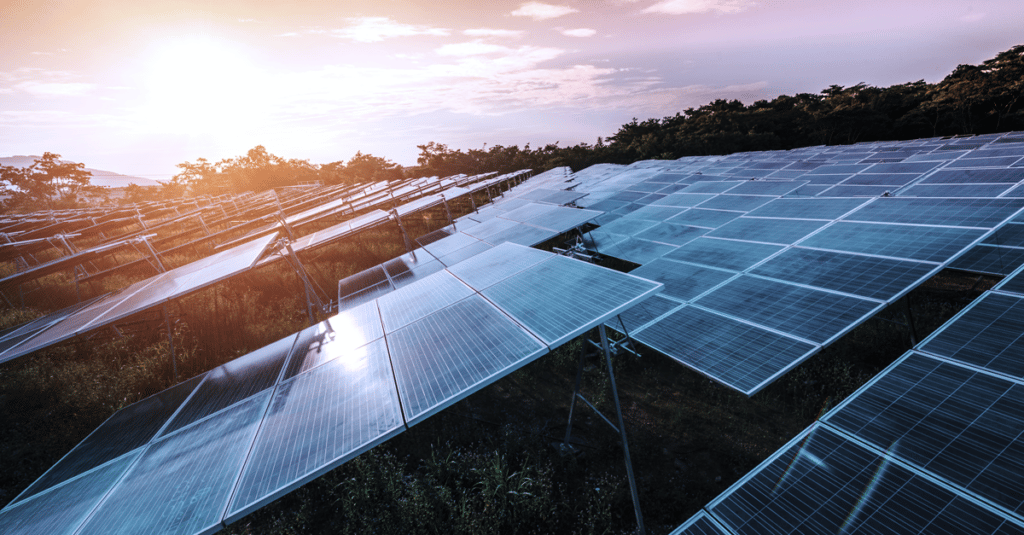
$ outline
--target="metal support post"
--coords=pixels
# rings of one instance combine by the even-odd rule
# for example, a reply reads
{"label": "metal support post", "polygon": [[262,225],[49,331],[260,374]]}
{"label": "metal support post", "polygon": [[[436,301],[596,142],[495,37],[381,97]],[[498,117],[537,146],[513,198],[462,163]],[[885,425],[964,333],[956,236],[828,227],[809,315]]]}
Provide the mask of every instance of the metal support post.
{"label": "metal support post", "polygon": [[161,274],[166,271],[158,255],[149,242],[147,238],[144,236],[140,239],[145,245],[152,256],[155,262],[155,266]]}
{"label": "metal support post", "polygon": [[470,192],[468,196],[470,201],[473,212],[478,213],[478,210],[475,201],[473,192]]}
{"label": "metal support post", "polygon": [[396,209],[392,209],[391,211],[399,227],[403,237],[405,247],[407,252],[412,252],[411,243],[398,213]]}
{"label": "metal support post", "polygon": [[173,338],[173,333],[172,326],[170,321],[168,307],[164,304],[163,309],[166,324],[170,350],[170,355],[175,383],[178,383],[178,374],[176,362],[176,356]]}
{"label": "metal support post", "polygon": [[629,452],[628,443],[621,411],[621,408],[614,376],[611,358],[611,354],[606,334],[606,329],[602,323],[598,328],[602,346],[607,364],[611,388],[615,405],[618,424],[624,455],[627,473],[638,526],[638,534],[644,535],[645,531],[642,514],[640,507],[638,493]]}
{"label": "metal support post", "polygon": [[446,213],[448,221],[448,224],[454,226],[454,222],[450,211],[449,206],[443,194],[442,193],[441,197]]}
{"label": "metal support post", "polygon": [[300,261],[291,246],[290,242],[285,241],[284,245],[294,262],[293,267],[300,278],[303,284],[306,295],[307,312],[311,327],[316,324],[315,316],[312,311],[312,303],[315,298],[318,307],[322,309],[322,305],[319,300],[319,297],[314,291],[311,297],[311,284]]}
{"label": "metal support post", "polygon": [[904,313],[907,320],[907,324],[909,329],[911,342],[912,346],[917,346],[918,339],[912,313],[909,302],[909,295],[903,297],[904,307]]}
{"label": "metal support post", "polygon": [[573,395],[570,405],[569,415],[565,437],[563,444],[563,450],[570,447],[569,443],[571,435],[572,423],[576,401],[580,391],[587,347],[587,345],[584,340],[581,344],[578,369],[574,385]]}

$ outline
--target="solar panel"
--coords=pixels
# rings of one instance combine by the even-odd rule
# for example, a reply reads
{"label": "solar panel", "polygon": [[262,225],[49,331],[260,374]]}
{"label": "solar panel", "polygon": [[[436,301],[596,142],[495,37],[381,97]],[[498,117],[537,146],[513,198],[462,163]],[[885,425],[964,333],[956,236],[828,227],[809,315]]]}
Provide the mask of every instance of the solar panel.
{"label": "solar panel", "polygon": [[782,280],[875,299],[890,301],[895,299],[908,289],[938,270],[936,265],[893,259],[800,248],[796,247],[784,251],[773,258],[753,269],[752,273]]}
{"label": "solar panel", "polygon": [[59,535],[72,535],[89,513],[134,461],[138,454],[137,450],[95,468],[53,488],[47,490],[29,499],[12,504],[0,511],[0,531],[8,535],[34,535],[38,534]]}
{"label": "solar panel", "polygon": [[717,228],[735,219],[743,214],[743,212],[694,208],[679,214],[667,220],[667,222],[695,226],[712,229]]}
{"label": "solar panel", "polygon": [[747,181],[729,190],[729,194],[746,195],[775,195],[780,196],[789,193],[807,183],[806,181],[776,181],[759,180],[757,181]]}
{"label": "solar panel", "polygon": [[232,522],[374,446],[395,436],[405,428],[386,346],[382,338],[356,349],[350,349],[341,331],[316,350],[336,354],[327,363],[284,382],[277,389],[264,418],[231,501],[225,521]]}
{"label": "solar panel", "polygon": [[16,498],[15,503],[56,485],[74,478],[146,444],[162,429],[169,419],[192,393],[204,376],[197,376],[120,410],[109,418]]}
{"label": "solar panel", "polygon": [[984,234],[985,230],[959,227],[932,227],[912,225],[900,225],[865,223],[841,222],[829,227],[801,242],[801,246],[894,257],[933,262],[943,262],[970,245]]}
{"label": "solar panel", "polygon": [[926,185],[914,185],[900,191],[896,194],[901,197],[945,197],[968,198],[998,197],[1013,185],[1011,184],[973,184],[951,185]]}
{"label": "solar panel", "polygon": [[973,247],[951,263],[949,267],[970,272],[998,275],[1007,275],[1012,272],[1018,267],[1024,264],[1024,248],[1005,247],[980,244]]}
{"label": "solar panel", "polygon": [[949,170],[943,169],[936,172],[924,180],[921,184],[953,184],[976,183],[1017,183],[1024,179],[1024,170],[1016,169],[967,169]]}
{"label": "solar panel", "polygon": [[663,283],[665,287],[662,294],[682,301],[688,301],[719,285],[734,276],[736,273],[665,259],[657,259],[631,271],[633,275]]}
{"label": "solar panel", "polygon": [[499,246],[471,258],[449,268],[448,271],[457,277],[463,282],[477,291],[482,290],[521,271],[539,263],[551,257],[551,253],[525,247],[503,247]]}
{"label": "solar panel", "polygon": [[474,295],[437,311],[401,329],[386,335],[406,421],[411,425],[435,413],[488,383],[491,376],[500,376],[548,352],[546,346],[484,299]]}
{"label": "solar panel", "polygon": [[1024,248],[1024,223],[1011,223],[1006,224],[998,229],[992,234],[982,241],[982,243],[990,245],[1017,247]]}
{"label": "solar panel", "polygon": [[938,355],[1017,378],[1024,378],[1024,298],[1007,295],[989,293],[974,302],[958,314],[955,319],[944,325],[921,344],[920,350]]}
{"label": "solar panel", "polygon": [[731,534],[712,519],[713,518],[702,511],[700,511],[689,520],[669,535],[729,535]]}
{"label": "solar panel", "polygon": [[703,181],[687,186],[686,191],[688,193],[722,193],[744,183],[739,181]]}
{"label": "solar panel", "polygon": [[473,290],[448,272],[440,272],[411,284],[381,297],[377,300],[385,332],[390,332],[432,313],[472,294]]}
{"label": "solar panel", "polygon": [[824,344],[880,310],[885,306],[877,302],[812,289],[746,275],[742,275],[697,300],[697,304],[719,312],[763,326],[793,335],[818,344]]}
{"label": "solar panel", "polygon": [[153,443],[146,449],[124,477],[97,508],[79,532],[83,535],[118,533],[180,533],[185,534],[211,532],[219,528],[222,514],[227,504],[270,396],[269,390]]}
{"label": "solar panel", "polygon": [[1018,269],[1016,272],[1005,278],[1001,283],[996,286],[997,289],[1003,292],[1014,293],[1024,296],[1024,276],[1021,275],[1022,270]]}
{"label": "solar panel", "polygon": [[773,200],[776,197],[764,196],[740,195],[733,195],[726,193],[700,204],[700,208],[705,209],[713,209],[743,211],[746,212],[753,210]]}
{"label": "solar panel", "polygon": [[779,244],[790,244],[795,243],[825,225],[823,221],[788,219],[772,219],[741,217],[730,222],[709,233],[709,237],[725,238]]}
{"label": "solar panel", "polygon": [[879,222],[993,228],[1024,206],[1024,199],[984,199],[908,198],[896,197],[894,198],[879,198],[845,217],[845,220],[856,221]]}
{"label": "solar panel", "polygon": [[669,195],[652,203],[657,206],[688,207],[692,207],[707,201],[716,197],[716,194],[706,194],[688,193],[685,188],[682,192]]}
{"label": "solar panel", "polygon": [[659,294],[652,297],[632,307],[606,322],[606,326],[618,332],[623,332],[623,327],[631,333],[672,310],[681,306],[679,302],[666,298]]}
{"label": "solar panel", "polygon": [[783,246],[757,243],[742,242],[730,240],[708,238],[704,237],[690,242],[667,254],[663,258],[737,271],[743,271],[749,268],[782,250]]}
{"label": "solar panel", "polygon": [[1024,422],[1019,417],[1024,406],[1024,385],[952,364],[910,353],[876,379],[870,387],[862,390],[823,421],[881,449],[889,449],[891,455],[938,476],[944,480],[1017,513],[1024,509],[1024,489],[1017,481],[1024,458],[1024,448],[1017,442],[1024,430]]}
{"label": "solar panel", "polygon": [[626,260],[639,264],[644,264],[664,255],[677,248],[675,246],[632,237],[628,237],[610,246],[604,246],[599,250],[602,254]]}
{"label": "solar panel", "polygon": [[749,395],[757,392],[786,370],[811,355],[818,347],[809,343],[713,313],[690,305],[682,308],[641,330],[632,334],[634,339],[715,380]]}
{"label": "solar panel", "polygon": [[[660,285],[643,279],[602,269],[563,257],[554,256],[481,291],[484,296],[550,346],[554,347],[605,321],[609,317],[659,291]],[[522,288],[531,288],[531,293],[524,292]]]}
{"label": "solar panel", "polygon": [[677,246],[687,243],[706,233],[707,229],[697,227],[665,222],[662,222],[646,230],[639,232],[636,237],[642,239],[656,242],[664,244]]}
{"label": "solar panel", "polygon": [[779,198],[747,214],[753,217],[768,217],[794,219],[810,219],[835,220],[868,202],[862,199],[838,198],[815,198],[811,199],[793,198]]}
{"label": "solar panel", "polygon": [[559,232],[551,230],[539,228],[531,225],[516,223],[515,226],[493,234],[484,239],[489,245],[497,245],[508,242],[526,246],[532,246],[546,241],[559,234]]}
{"label": "solar panel", "polygon": [[817,533],[912,533],[935,532],[991,534],[1020,532],[1021,526],[1002,517],[981,503],[837,434],[825,426],[817,426],[806,431],[755,470],[752,474],[710,504],[708,510],[733,533],[744,534],[813,532]]}

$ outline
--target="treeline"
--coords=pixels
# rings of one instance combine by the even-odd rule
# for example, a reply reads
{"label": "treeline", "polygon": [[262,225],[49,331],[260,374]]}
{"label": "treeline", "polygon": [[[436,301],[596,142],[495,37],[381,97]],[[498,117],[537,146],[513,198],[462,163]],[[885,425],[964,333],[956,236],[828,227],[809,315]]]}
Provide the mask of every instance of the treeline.
{"label": "treeline", "polygon": [[1018,45],[978,65],[961,65],[939,83],[912,82],[881,88],[861,83],[847,88],[835,84],[816,94],[781,95],[772,100],[759,100],[747,106],[737,100],[720,100],[669,117],[627,122],[613,135],[592,145],[584,143],[566,148],[551,144],[537,149],[495,146],[487,150],[450,150],[444,145],[430,143],[420,146],[420,173],[430,175],[471,174],[488,171],[506,172],[526,167],[539,171],[567,165],[575,171],[597,163],[629,163],[646,159],[674,159],[686,156],[710,155],[887,140],[904,140],[929,137],[1024,130],[1024,45]]}

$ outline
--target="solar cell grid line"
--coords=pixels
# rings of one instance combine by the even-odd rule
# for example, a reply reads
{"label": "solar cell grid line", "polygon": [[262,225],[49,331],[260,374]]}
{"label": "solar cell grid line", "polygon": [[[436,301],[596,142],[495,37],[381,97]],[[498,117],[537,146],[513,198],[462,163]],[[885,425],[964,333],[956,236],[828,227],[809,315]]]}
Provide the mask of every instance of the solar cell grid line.
{"label": "solar cell grid line", "polygon": [[271,391],[264,391],[172,434],[151,442],[124,476],[97,507],[78,533],[84,535],[95,533],[174,534],[212,533],[220,529],[223,512],[250,448],[253,438],[271,396]]}
{"label": "solar cell grid line", "polygon": [[385,332],[390,332],[419,319],[466,297],[473,293],[474,290],[447,271],[441,271],[380,297],[377,301]]}
{"label": "solar cell grid line", "polygon": [[600,249],[601,254],[618,258],[638,264],[645,264],[655,259],[663,256],[678,248],[678,246],[661,243],[636,237],[628,237],[609,246],[605,246]]}
{"label": "solar cell grid line", "polygon": [[687,302],[693,300],[717,287],[736,276],[735,272],[662,258],[652,261],[631,271],[632,275],[656,281],[665,285],[661,296],[672,298],[682,302]]}
{"label": "solar cell grid line", "polygon": [[1024,264],[1024,248],[1008,247],[980,244],[973,247],[950,263],[949,268],[976,273],[996,275],[1007,275],[1020,266]]}
{"label": "solar cell grid line", "polygon": [[735,534],[774,533],[912,533],[935,532],[987,534],[998,533],[1019,533],[1022,528],[1020,523],[906,465],[819,424],[810,427],[706,507],[713,517]]}
{"label": "solar cell grid line", "polygon": [[399,434],[405,427],[384,339],[380,338],[355,350],[344,348],[336,351],[334,344],[348,345],[339,332],[320,347],[308,349],[310,353],[329,351],[338,355],[322,365],[286,380],[277,387],[224,516],[225,523],[231,523],[371,448]]}
{"label": "solar cell grid line", "polygon": [[125,472],[138,456],[139,451],[133,451],[92,469],[20,502],[10,504],[0,512],[0,531],[8,535],[33,535],[45,533],[51,535],[73,535],[96,505]]}
{"label": "solar cell grid line", "polygon": [[750,396],[766,386],[777,377],[818,350],[818,345],[731,318],[691,305],[687,305],[630,334],[633,339],[722,384]]}
{"label": "solar cell grid line", "polygon": [[766,217],[791,219],[836,220],[864,205],[868,201],[863,199],[841,198],[780,198],[747,213],[751,217]]}
{"label": "solar cell grid line", "polygon": [[698,305],[762,326],[799,337],[820,345],[826,345],[884,308],[886,304],[785,283],[748,275],[741,275],[694,301]]}
{"label": "solar cell grid line", "polygon": [[199,375],[129,406],[112,415],[20,494],[11,503],[17,503],[71,479],[145,445],[162,429],[203,379],[205,375]]}
{"label": "solar cell grid line", "polygon": [[812,249],[795,246],[784,251],[753,269],[751,273],[771,278],[884,301],[891,303],[941,269],[941,264],[927,263],[873,256]]}
{"label": "solar cell grid line", "polygon": [[1024,296],[1024,275],[1020,275],[1024,271],[1024,267],[1017,269],[994,287],[993,290],[1004,293],[1009,293]]}
{"label": "solar cell grid line", "polygon": [[715,238],[711,238],[704,236],[680,247],[661,257],[665,259],[730,270],[738,272],[746,270],[783,250],[784,246]]}
{"label": "solar cell grid line", "polygon": [[1019,516],[1024,502],[1024,489],[1016,483],[1019,467],[1024,460],[1024,424],[1018,416],[1024,407],[1024,385],[953,363],[939,361],[911,351],[873,382],[827,416],[824,422],[880,449],[889,448],[890,455],[934,476],[952,486]]}
{"label": "solar cell grid line", "polygon": [[414,425],[498,378],[547,353],[548,346],[510,318],[492,303],[475,293],[398,330],[385,334],[407,426]]}
{"label": "solar cell grid line", "polygon": [[[576,260],[554,255],[549,259],[534,265],[502,281],[480,291],[484,297],[549,346],[555,347],[602,323],[609,318],[652,295],[661,291],[662,284],[630,275],[603,269]],[[521,288],[530,288],[532,292],[524,292]]]}
{"label": "solar cell grid line", "polygon": [[553,254],[528,247],[518,247],[511,245],[500,245],[448,268],[448,271],[464,283],[478,292],[513,275],[548,259]]}
{"label": "solar cell grid line", "polygon": [[821,249],[834,250],[885,257],[935,262],[946,262],[957,253],[978,241],[986,232],[982,229],[955,227],[934,227],[880,223],[867,223],[840,221],[830,226],[800,242],[800,246]]}
{"label": "solar cell grid line", "polygon": [[724,238],[737,240],[787,245],[799,242],[809,235],[813,234],[829,223],[824,221],[796,219],[757,218],[747,217],[740,217],[708,233],[708,237]]}
{"label": "solar cell grid line", "polygon": [[708,515],[705,511],[701,510],[682,525],[671,532],[670,535],[731,535],[733,534],[716,522],[712,516]]}
{"label": "solar cell grid line", "polygon": [[1012,295],[989,292],[969,305],[917,346],[920,351],[965,363],[1019,380],[1024,378],[1024,298]]}

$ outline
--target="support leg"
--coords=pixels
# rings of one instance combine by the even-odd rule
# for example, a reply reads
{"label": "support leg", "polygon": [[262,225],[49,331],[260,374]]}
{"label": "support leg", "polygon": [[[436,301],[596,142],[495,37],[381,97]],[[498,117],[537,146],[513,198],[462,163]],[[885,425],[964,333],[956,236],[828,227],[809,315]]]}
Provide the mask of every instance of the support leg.
{"label": "support leg", "polygon": [[632,466],[624,424],[611,361],[611,354],[604,325],[603,324],[598,327],[600,335],[602,348],[604,352],[609,374],[611,388],[615,405],[618,422],[618,426],[623,448],[628,479],[638,525],[638,534],[643,535],[645,531],[642,514],[639,502],[639,498]]}
{"label": "support leg", "polygon": [[568,448],[571,435],[572,422],[577,399],[581,386],[582,377],[585,361],[585,357],[587,349],[587,344],[585,339],[581,343],[579,362],[571,403],[565,438],[563,442],[563,448]]}
{"label": "support leg", "polygon": [[903,300],[904,306],[904,311],[910,333],[911,345],[917,345],[918,339],[914,322],[912,313],[909,302],[909,296],[904,296]]}

